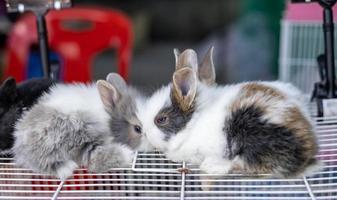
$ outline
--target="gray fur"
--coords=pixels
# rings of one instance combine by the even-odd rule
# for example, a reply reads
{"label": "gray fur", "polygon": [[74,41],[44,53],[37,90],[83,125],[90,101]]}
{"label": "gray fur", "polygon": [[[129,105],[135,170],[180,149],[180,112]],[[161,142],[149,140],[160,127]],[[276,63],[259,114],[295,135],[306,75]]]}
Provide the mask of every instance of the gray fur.
{"label": "gray fur", "polygon": [[135,102],[135,98],[142,98],[140,93],[134,89],[129,87],[124,89],[127,89],[123,91],[124,94],[120,100],[116,105],[116,106],[111,108],[112,111],[110,115],[109,126],[112,134],[117,142],[127,145],[133,148],[137,148],[140,142],[142,135],[138,133],[135,133],[134,128],[135,125],[142,126],[137,117],[136,118],[137,107]]}
{"label": "gray fur", "polygon": [[[165,107],[161,109],[158,113],[155,118],[155,123],[158,128],[162,130],[165,134],[165,140],[168,141],[172,135],[177,133],[183,129],[190,120],[194,112],[195,106],[196,86],[197,82],[196,78],[195,73],[191,68],[185,67],[178,70],[174,72],[170,96],[171,102],[170,106]],[[164,122],[160,122],[163,117],[166,119]]]}
{"label": "gray fur", "polygon": [[115,166],[117,167],[126,166],[132,162],[126,162],[125,155],[123,155],[123,146],[116,144],[113,145],[99,146],[98,146],[91,152],[89,161],[87,167],[88,165],[88,170],[94,172],[103,172]]}
{"label": "gray fur", "polygon": [[[103,109],[100,111],[90,111],[83,109],[77,109],[69,113],[55,109],[52,105],[46,104],[46,102],[39,102],[23,115],[16,125],[15,135],[16,139],[13,149],[16,162],[20,165],[31,169],[37,172],[54,175],[62,179],[65,179],[72,175],[73,170],[80,166],[88,167],[89,171],[100,172],[108,171],[111,167],[123,167],[131,163],[133,151],[130,147],[137,147],[141,138],[133,137],[130,127],[132,127],[137,119],[135,115],[136,111],[135,99],[140,95],[132,89],[128,88],[114,104],[110,104],[112,107],[109,113],[112,117],[109,120],[108,115],[102,118],[94,115],[106,113]],[[40,98],[44,101],[48,102],[48,98]],[[56,95],[56,98],[61,98],[63,95]],[[128,144],[129,146],[123,145]]]}
{"label": "gray fur", "polygon": [[213,52],[214,48],[212,45],[207,52],[198,68],[198,76],[200,81],[207,85],[214,85],[215,83],[216,76],[215,69],[213,61]]}
{"label": "gray fur", "polygon": [[[88,167],[90,160],[97,159],[92,155],[98,155],[103,156],[103,153],[107,154],[110,159],[108,163],[102,162],[98,164],[100,170],[105,171],[115,165],[106,165],[110,163],[123,164],[123,160],[118,152],[113,145],[113,137],[109,133],[107,127],[102,127],[101,123],[87,113],[79,111],[70,116],[62,113],[52,108],[40,105],[36,105],[28,112],[24,116],[17,125],[17,130],[27,135],[16,138],[16,142],[13,148],[17,164],[27,167],[35,171],[53,175],[63,178],[70,176],[73,170],[67,171],[65,175],[57,171],[68,162],[74,162],[79,166],[83,165]],[[102,154],[95,154],[95,150],[99,150]],[[94,167],[90,166],[90,169],[97,171]],[[109,151],[102,151],[102,149],[109,149]]]}
{"label": "gray fur", "polygon": [[131,147],[135,149],[139,146],[143,135],[135,131],[135,127],[137,126],[141,129],[142,125],[138,119],[136,114],[137,112],[136,98],[140,101],[144,100],[144,98],[140,92],[133,88],[127,85],[120,75],[113,73],[109,73],[106,79],[108,81],[98,81],[98,90],[105,108],[108,112],[110,116],[109,124],[110,130],[115,139],[119,143],[124,144]]}
{"label": "gray fur", "polygon": [[126,92],[127,95],[127,93],[128,87],[126,83],[123,78],[119,75],[115,73],[109,73],[107,77],[106,78],[107,81],[111,84],[120,92],[122,92],[120,93]]}
{"label": "gray fur", "polygon": [[[171,95],[171,100],[172,104],[169,106],[165,107],[160,110],[156,116],[155,121],[155,123],[159,129],[163,131],[165,134],[165,141],[168,141],[171,137],[173,135],[177,133],[186,127],[187,123],[189,122],[192,117],[195,110],[195,100],[192,105],[188,110],[184,111],[181,109],[175,99]],[[157,119],[161,117],[166,117],[167,119],[167,123],[163,124],[161,124],[157,123]]]}

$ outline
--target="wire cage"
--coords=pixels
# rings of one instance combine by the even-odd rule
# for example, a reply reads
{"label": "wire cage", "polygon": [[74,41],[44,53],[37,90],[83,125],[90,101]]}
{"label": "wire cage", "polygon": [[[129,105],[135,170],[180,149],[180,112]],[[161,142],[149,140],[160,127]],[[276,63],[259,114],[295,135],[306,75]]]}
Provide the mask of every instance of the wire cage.
{"label": "wire cage", "polygon": [[[315,120],[320,150],[317,156],[325,166],[313,176],[289,179],[279,179],[271,178],[266,175],[247,176],[242,174],[229,174],[225,176],[213,174],[205,174],[196,167],[186,163],[174,163],[165,158],[160,152],[137,152],[132,165],[128,168],[115,168],[106,173],[95,174],[89,173],[84,169],[78,169],[72,177],[63,183],[54,177],[37,174],[28,169],[23,169],[16,166],[12,158],[0,157],[0,199],[32,199],[36,200],[43,199],[75,200],[81,199],[178,199],[192,200],[200,199],[245,199],[260,200],[264,199],[289,200],[337,199],[337,117],[315,118]],[[312,113],[317,112],[312,105]],[[188,168],[189,170],[178,170],[182,168]]]}
{"label": "wire cage", "polygon": [[[304,92],[308,94],[312,92],[314,83],[319,80],[318,65],[316,59],[318,55],[324,53],[324,45],[322,12],[322,8],[317,4],[311,4],[307,5],[301,4],[294,4],[288,3],[287,8],[284,14],[284,17],[281,22],[280,52],[279,55],[279,79],[283,81],[290,82],[299,88]],[[333,7],[334,14],[333,18],[336,22],[337,18],[337,7]],[[335,30],[334,37],[336,38],[337,34]],[[337,46],[337,41],[335,40],[335,46]],[[337,55],[335,50],[335,59]],[[336,31],[336,24],[335,29]]]}
{"label": "wire cage", "polygon": [[[280,80],[292,83],[306,93],[312,93],[314,83],[319,80],[317,63],[316,59],[317,55],[324,53],[324,44],[322,24],[318,21],[302,21],[282,20],[281,43],[281,47],[279,61],[280,68],[279,69]],[[337,46],[337,41],[335,40],[335,46]],[[335,31],[335,39],[337,34]]]}
{"label": "wire cage", "polygon": [[[337,116],[333,117],[312,117],[316,125],[316,130],[320,148],[317,157],[323,164],[323,168],[312,176],[287,179],[276,179],[264,174],[252,176],[241,174],[230,174],[226,175],[208,174],[203,173],[199,168],[188,163],[176,163],[169,161],[161,152],[137,152],[131,166],[127,168],[114,168],[106,173],[89,173],[85,168],[77,169],[72,177],[63,182],[54,177],[35,173],[28,169],[24,169],[15,165],[13,158],[4,156],[0,157],[0,200],[36,200],[55,199],[62,200],[113,199],[180,200],[214,200],[218,199],[239,200],[261,200],[265,199],[286,200],[332,200],[337,199]],[[323,51],[323,37],[320,22],[310,22],[283,20],[282,25],[280,64],[280,79],[284,81],[290,81],[305,92],[310,94],[314,82],[318,80],[316,56]],[[312,115],[316,116],[316,107],[312,103],[311,108]]]}

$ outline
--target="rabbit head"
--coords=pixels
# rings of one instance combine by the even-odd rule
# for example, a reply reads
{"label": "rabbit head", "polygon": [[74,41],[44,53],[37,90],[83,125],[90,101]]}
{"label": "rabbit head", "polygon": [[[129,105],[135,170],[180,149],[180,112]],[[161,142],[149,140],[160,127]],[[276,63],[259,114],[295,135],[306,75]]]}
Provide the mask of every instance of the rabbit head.
{"label": "rabbit head", "polygon": [[[208,61],[199,66],[206,67],[203,71],[198,68],[197,54],[192,50],[189,49],[180,54],[175,49],[176,65],[176,70],[172,77],[172,83],[167,86],[163,87],[154,93],[147,101],[143,112],[141,112],[144,125],[144,131],[150,143],[155,147],[163,151],[166,150],[170,142],[174,140],[178,136],[180,132],[187,128],[188,124],[192,119],[197,106],[196,101],[198,94],[199,86],[210,85],[215,84],[215,76],[212,59],[207,59]],[[209,52],[207,57],[212,56],[212,47]]]}
{"label": "rabbit head", "polygon": [[139,107],[143,106],[145,99],[138,91],[133,88],[128,86],[121,76],[115,73],[110,73],[105,80],[99,80],[97,83],[98,90],[105,109],[108,113],[110,117],[109,122],[110,129],[115,139],[115,141],[129,146],[135,150],[147,150],[151,149],[151,147],[144,136],[143,131],[143,126],[141,122],[138,118]]}

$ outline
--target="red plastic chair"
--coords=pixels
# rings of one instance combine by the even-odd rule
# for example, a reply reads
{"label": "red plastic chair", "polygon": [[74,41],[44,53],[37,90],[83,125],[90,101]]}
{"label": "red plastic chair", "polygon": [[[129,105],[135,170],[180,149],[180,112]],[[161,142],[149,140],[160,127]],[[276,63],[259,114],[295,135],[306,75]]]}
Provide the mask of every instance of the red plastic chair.
{"label": "red plastic chair", "polygon": [[[120,12],[114,10],[97,8],[71,8],[58,11],[50,11],[47,15],[46,19],[48,32],[49,45],[50,49],[58,53],[62,60],[62,67],[61,76],[64,82],[78,81],[87,82],[91,80],[92,62],[96,54],[105,49],[111,47],[117,48],[118,68],[118,73],[127,80],[129,69],[129,63],[131,56],[132,38],[133,40],[132,26],[128,18]],[[29,55],[30,48],[33,44],[37,44],[37,33],[35,16],[31,14],[26,14],[15,24],[10,33],[7,48],[7,66],[4,73],[5,77],[11,76],[15,77],[17,81],[23,81],[27,76],[27,72],[26,68]],[[75,29],[70,26],[74,22],[84,25],[84,27]]]}

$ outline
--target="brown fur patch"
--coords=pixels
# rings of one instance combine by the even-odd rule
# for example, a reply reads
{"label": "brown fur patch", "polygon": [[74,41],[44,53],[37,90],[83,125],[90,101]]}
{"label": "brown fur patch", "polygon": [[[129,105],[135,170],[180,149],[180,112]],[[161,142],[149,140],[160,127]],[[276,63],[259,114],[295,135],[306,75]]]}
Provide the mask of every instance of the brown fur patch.
{"label": "brown fur patch", "polygon": [[[318,148],[313,128],[311,124],[301,111],[296,105],[279,110],[274,108],[277,103],[287,100],[285,96],[278,90],[272,87],[257,83],[247,83],[242,86],[237,98],[236,98],[229,109],[233,113],[241,108],[248,107],[254,105],[262,110],[263,113],[268,113],[274,115],[281,115],[283,123],[278,125],[283,126],[293,132],[295,136],[300,142],[303,148],[302,152],[306,162],[302,164],[304,169],[314,157],[317,154]],[[260,173],[270,173],[270,169],[274,168],[271,166],[265,166],[261,165],[258,169],[251,169],[247,171],[257,171]]]}
{"label": "brown fur patch", "polygon": [[[191,97],[192,96],[184,96],[179,92],[176,90],[171,90],[171,99],[174,104],[178,105],[183,112],[189,112],[189,111],[193,106],[195,100],[195,96]],[[190,99],[191,98],[193,99]]]}
{"label": "brown fur patch", "polygon": [[274,88],[264,85],[260,83],[246,83],[242,88],[243,91],[245,96],[247,96],[247,97],[255,95],[257,93],[261,93],[261,92],[266,95],[276,97],[280,99],[284,99],[285,98],[283,94],[281,92]]}
{"label": "brown fur patch", "polygon": [[276,101],[284,100],[286,98],[285,97],[281,92],[274,88],[264,85],[260,83],[246,83],[241,87],[238,98],[235,100],[230,108],[232,112],[244,106],[250,106],[253,104],[259,107],[264,111],[266,111],[267,107],[272,104]]}
{"label": "brown fur patch", "polygon": [[189,68],[182,68],[174,73],[173,78],[171,92],[172,97],[176,100],[176,102],[183,111],[185,111],[189,110],[195,100],[195,98],[197,90],[197,80],[195,71]]}
{"label": "brown fur patch", "polygon": [[173,106],[179,107],[184,114],[189,114],[194,112],[195,110],[195,106],[197,95],[197,93],[190,104],[182,104],[182,101],[178,102],[177,97],[176,98],[174,90],[171,90],[171,94],[170,99],[171,97],[172,106],[175,107]]}
{"label": "brown fur patch", "polygon": [[287,109],[284,113],[284,119],[285,121],[283,125],[293,131],[297,137],[302,143],[304,149],[305,149],[304,153],[305,155],[308,159],[313,158],[316,154],[318,150],[317,148],[316,139],[314,134],[312,125],[311,124],[297,107],[292,107]]}

